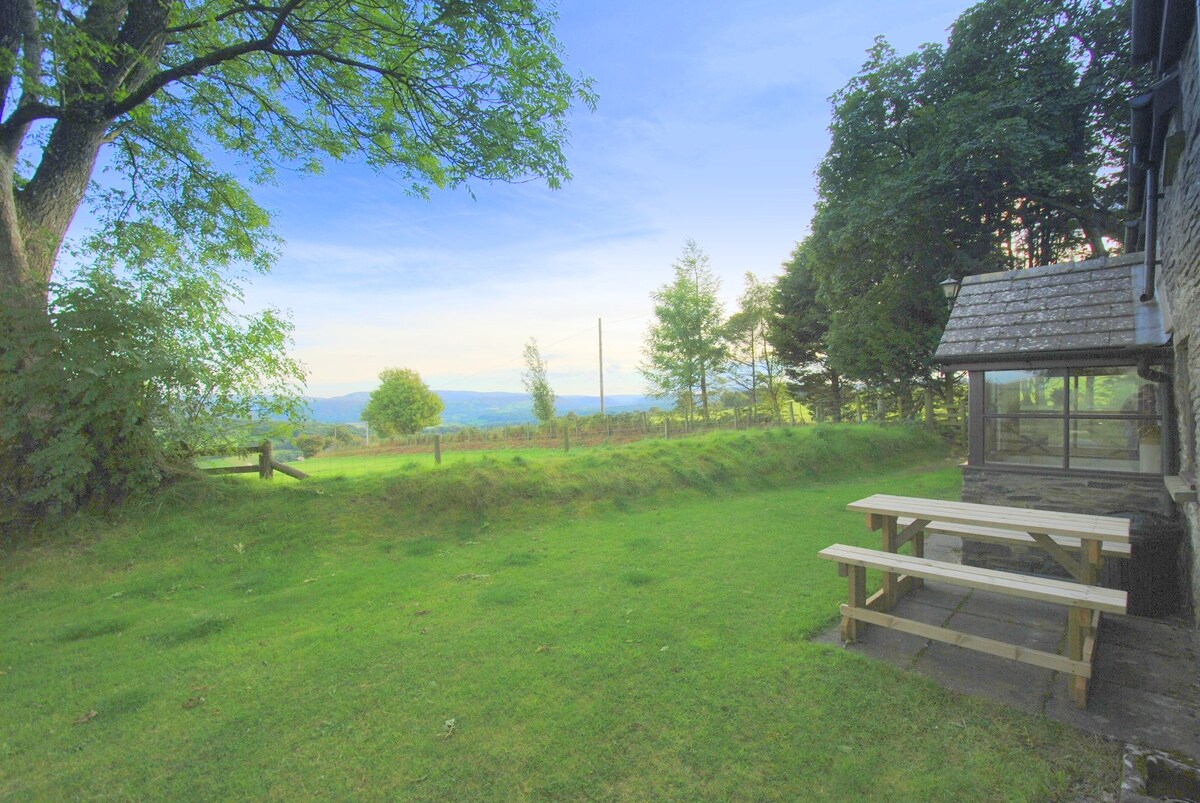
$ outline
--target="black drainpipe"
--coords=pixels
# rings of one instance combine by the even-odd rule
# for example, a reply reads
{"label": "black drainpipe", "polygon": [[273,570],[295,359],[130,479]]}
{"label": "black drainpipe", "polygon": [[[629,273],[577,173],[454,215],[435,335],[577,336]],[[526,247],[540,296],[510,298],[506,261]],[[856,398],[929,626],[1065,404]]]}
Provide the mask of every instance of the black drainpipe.
{"label": "black drainpipe", "polygon": [[1144,166],[1146,174],[1145,235],[1144,257],[1145,263],[1145,281],[1140,301],[1144,303],[1153,300],[1155,295],[1155,276],[1157,256],[1157,222],[1159,193],[1158,188],[1158,166],[1152,162]]}
{"label": "black drainpipe", "polygon": [[1143,356],[1139,358],[1137,366],[1137,374],[1141,379],[1161,384],[1169,384],[1172,379],[1170,375],[1151,367],[1149,356]]}

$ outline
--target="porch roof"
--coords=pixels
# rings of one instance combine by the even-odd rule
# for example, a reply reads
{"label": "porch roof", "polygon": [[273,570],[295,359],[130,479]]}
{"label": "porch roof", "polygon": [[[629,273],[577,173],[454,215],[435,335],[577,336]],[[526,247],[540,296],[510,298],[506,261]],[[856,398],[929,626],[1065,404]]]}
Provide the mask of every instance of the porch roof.
{"label": "porch roof", "polygon": [[1064,361],[1104,358],[1133,362],[1170,344],[1169,328],[1158,297],[1146,303],[1139,300],[1145,269],[1141,253],[1051,265],[1030,269],[965,277],[934,358],[946,369],[963,369],[988,363]]}

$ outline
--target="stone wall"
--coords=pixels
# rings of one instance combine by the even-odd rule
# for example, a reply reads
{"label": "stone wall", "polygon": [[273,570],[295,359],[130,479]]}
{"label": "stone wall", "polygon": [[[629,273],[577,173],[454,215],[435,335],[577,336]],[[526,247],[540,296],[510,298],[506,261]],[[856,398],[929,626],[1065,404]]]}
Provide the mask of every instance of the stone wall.
{"label": "stone wall", "polygon": [[[963,465],[962,500],[966,502],[1001,505],[1097,515],[1124,510],[1147,510],[1165,515],[1172,515],[1173,505],[1159,476],[1134,477],[1129,475],[1072,474],[1047,471],[1035,473],[994,467],[983,468]],[[1055,576],[1065,576],[1065,571],[1043,550],[963,541],[963,561],[970,565]]]}
{"label": "stone wall", "polygon": [[[1179,418],[1181,472],[1194,476],[1200,472],[1195,447],[1198,438],[1196,413],[1200,410],[1200,258],[1200,86],[1198,82],[1197,43],[1194,31],[1180,65],[1182,108],[1177,130],[1183,136],[1183,151],[1177,167],[1170,175],[1164,175],[1159,223],[1160,287],[1164,287],[1174,328],[1173,336],[1176,348],[1175,395]],[[1195,502],[1180,506],[1188,521],[1191,541],[1191,577],[1192,601],[1200,599],[1200,510]]]}

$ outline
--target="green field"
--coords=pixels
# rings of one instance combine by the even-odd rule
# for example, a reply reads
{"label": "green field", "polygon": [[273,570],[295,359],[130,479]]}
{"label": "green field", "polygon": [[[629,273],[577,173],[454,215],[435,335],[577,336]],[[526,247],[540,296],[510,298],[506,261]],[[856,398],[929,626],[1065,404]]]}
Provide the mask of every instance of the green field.
{"label": "green field", "polygon": [[1048,720],[947,692],[927,680],[806,639],[832,624],[846,582],[815,552],[833,541],[870,545],[875,539],[844,504],[875,491],[954,498],[960,474],[929,442],[908,431],[817,427],[798,434],[754,433],[552,456],[502,454],[431,468],[381,460],[373,474],[366,460],[306,481],[223,478],[177,486],[146,507],[109,523],[85,522],[3,551],[0,584],[0,799],[357,799],[424,800],[735,799],[1040,800],[1097,798],[1116,787],[1118,748]]}

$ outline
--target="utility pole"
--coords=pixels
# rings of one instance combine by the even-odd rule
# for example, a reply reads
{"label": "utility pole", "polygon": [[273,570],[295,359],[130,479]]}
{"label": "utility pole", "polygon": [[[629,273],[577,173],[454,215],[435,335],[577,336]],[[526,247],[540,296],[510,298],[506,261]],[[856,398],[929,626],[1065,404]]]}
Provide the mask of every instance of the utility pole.
{"label": "utility pole", "polygon": [[600,413],[604,420],[605,412],[604,383],[603,354],[602,319],[598,317],[598,342],[599,364]]}

